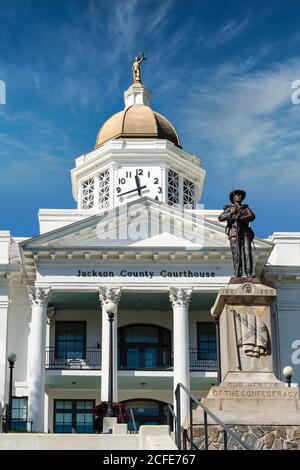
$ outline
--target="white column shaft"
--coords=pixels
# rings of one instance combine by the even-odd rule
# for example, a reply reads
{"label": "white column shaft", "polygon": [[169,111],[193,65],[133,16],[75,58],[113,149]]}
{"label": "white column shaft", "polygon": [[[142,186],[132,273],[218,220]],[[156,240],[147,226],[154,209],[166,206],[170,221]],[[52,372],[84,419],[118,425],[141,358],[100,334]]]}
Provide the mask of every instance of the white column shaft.
{"label": "white column shaft", "polygon": [[[188,307],[182,306],[175,306],[173,310],[174,322],[173,329],[174,327],[174,393],[178,383],[181,383],[190,390],[189,352],[189,336],[188,313]],[[189,413],[189,398],[185,392],[181,391],[181,412],[182,424]]]}
{"label": "white column shaft", "polygon": [[33,432],[44,432],[44,406],[45,384],[45,357],[46,335],[46,323],[47,301],[47,296],[48,292],[41,289],[32,288],[30,295],[32,302],[32,307],[31,326],[29,347],[28,370],[28,387],[29,391],[28,396],[28,419],[33,422]]}
{"label": "white column shaft", "polygon": [[[117,304],[120,298],[120,289],[101,288],[99,291],[99,295],[102,306],[102,328],[101,361],[101,401],[108,401],[109,389],[109,365],[110,329],[110,323],[108,319],[108,315],[104,307],[105,303],[113,302]],[[118,401],[118,337],[117,333],[118,329],[117,315],[115,313],[113,323],[113,401]]]}
{"label": "white column shaft", "polygon": [[[190,391],[190,378],[189,355],[189,330],[188,307],[191,294],[191,289],[171,289],[170,297],[173,305],[173,331],[174,353],[174,395],[178,383],[182,383]],[[183,424],[185,420],[189,415],[189,397],[182,389],[180,394],[181,402],[181,424]],[[174,398],[174,404],[175,402],[175,396]]]}
{"label": "white column shaft", "polygon": [[0,301],[0,405],[2,406],[9,400],[5,400],[6,379],[7,375],[7,355],[11,352],[7,350],[8,330],[8,300],[6,301]]}
{"label": "white column shaft", "polygon": [[[102,308],[102,361],[101,392],[101,401],[108,401],[109,374],[109,334],[110,336],[108,316],[103,307]],[[118,363],[117,322],[117,315],[115,315],[113,323],[113,389],[113,400],[118,402],[118,392],[117,394],[118,386]]]}

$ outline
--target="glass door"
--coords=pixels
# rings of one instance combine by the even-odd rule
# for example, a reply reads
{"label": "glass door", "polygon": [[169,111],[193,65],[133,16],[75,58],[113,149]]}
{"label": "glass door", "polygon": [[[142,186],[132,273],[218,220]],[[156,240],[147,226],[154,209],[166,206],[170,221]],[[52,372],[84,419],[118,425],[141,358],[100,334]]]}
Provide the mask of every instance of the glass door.
{"label": "glass door", "polygon": [[95,400],[54,400],[54,433],[94,433],[94,415],[93,411],[95,404]]}

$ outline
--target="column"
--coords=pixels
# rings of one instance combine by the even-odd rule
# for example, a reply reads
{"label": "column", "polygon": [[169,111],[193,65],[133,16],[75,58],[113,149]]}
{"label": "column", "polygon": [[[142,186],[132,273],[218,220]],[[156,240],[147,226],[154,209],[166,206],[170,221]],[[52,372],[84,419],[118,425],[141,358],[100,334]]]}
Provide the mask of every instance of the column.
{"label": "column", "polygon": [[5,401],[5,396],[6,380],[8,364],[7,359],[7,355],[11,352],[7,350],[8,334],[8,309],[9,303],[7,295],[1,295],[3,293],[0,293],[0,409],[4,407]]}
{"label": "column", "polygon": [[50,289],[44,289],[33,286],[29,286],[28,291],[32,307],[28,357],[28,419],[33,422],[33,432],[44,432],[44,406],[45,384],[45,357],[46,335],[46,323],[47,305],[50,295]]}
{"label": "column", "polygon": [[[174,361],[174,394],[178,383],[182,383],[186,388],[190,390],[189,344],[189,331],[188,308],[191,299],[192,289],[175,288],[171,288],[169,294],[170,299],[173,309],[173,327]],[[189,397],[182,389],[181,394],[181,423],[182,425],[189,413]]]}
{"label": "column", "polygon": [[[104,308],[104,304],[111,303],[112,302],[118,305],[121,295],[121,288],[109,288],[101,287],[99,290],[99,297],[102,307],[102,333],[101,356],[102,357],[101,364],[102,373],[101,380],[101,401],[108,401],[109,374],[109,325],[108,316]],[[118,346],[117,323],[117,316],[115,314],[113,324],[113,401],[118,401]]]}

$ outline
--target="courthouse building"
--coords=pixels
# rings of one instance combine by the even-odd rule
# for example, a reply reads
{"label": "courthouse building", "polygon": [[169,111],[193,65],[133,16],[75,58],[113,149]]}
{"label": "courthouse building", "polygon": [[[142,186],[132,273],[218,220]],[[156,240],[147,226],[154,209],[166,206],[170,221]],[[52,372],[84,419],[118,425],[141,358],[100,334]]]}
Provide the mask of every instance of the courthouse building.
{"label": "courthouse building", "polygon": [[[210,311],[220,288],[226,286],[233,272],[231,251],[223,224],[217,221],[222,208],[204,210],[200,205],[206,172],[199,158],[183,150],[177,131],[167,119],[150,107],[151,94],[142,83],[133,83],[124,94],[125,108],[105,121],[100,129],[93,150],[75,159],[75,167],[71,172],[72,191],[78,209],[41,209],[38,213],[40,232],[35,238],[17,238],[7,231],[0,231],[0,402],[3,407],[9,400],[9,383],[8,354],[14,352],[17,356],[13,373],[13,403],[12,424],[14,429],[24,429],[28,420],[36,431],[94,433],[93,410],[95,404],[108,398],[109,352],[109,324],[104,303],[117,302],[118,310],[113,324],[114,332],[114,400],[126,403],[133,411],[138,425],[166,423],[169,405],[174,405],[174,387],[181,381],[199,398],[205,396],[217,377],[216,329]],[[277,300],[272,307],[274,372],[282,380],[281,369],[288,364],[294,367],[294,382],[300,381],[300,233],[279,233],[275,231],[267,239],[255,238],[254,264],[255,274],[277,289]]]}

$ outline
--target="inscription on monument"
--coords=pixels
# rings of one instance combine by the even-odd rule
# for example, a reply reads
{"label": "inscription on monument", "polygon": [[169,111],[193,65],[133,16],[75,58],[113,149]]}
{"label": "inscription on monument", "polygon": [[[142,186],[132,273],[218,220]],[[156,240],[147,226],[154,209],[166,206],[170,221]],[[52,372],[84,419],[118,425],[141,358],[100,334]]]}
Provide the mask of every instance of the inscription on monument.
{"label": "inscription on monument", "polygon": [[225,385],[227,386],[212,387],[211,394],[212,398],[240,399],[244,398],[245,399],[299,399],[299,393],[297,388],[293,389],[282,386],[282,384],[266,383],[229,383]]}
{"label": "inscription on monument", "polygon": [[[261,295],[263,296],[274,295],[274,290],[272,289],[258,289],[255,291],[255,295]],[[229,289],[225,288],[227,289],[221,289],[220,292],[223,295],[236,295],[237,293],[236,289]],[[250,292],[244,291],[244,293],[249,294],[254,292]]]}

